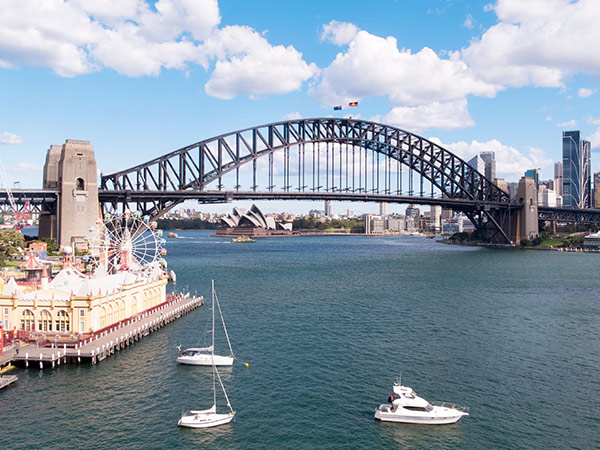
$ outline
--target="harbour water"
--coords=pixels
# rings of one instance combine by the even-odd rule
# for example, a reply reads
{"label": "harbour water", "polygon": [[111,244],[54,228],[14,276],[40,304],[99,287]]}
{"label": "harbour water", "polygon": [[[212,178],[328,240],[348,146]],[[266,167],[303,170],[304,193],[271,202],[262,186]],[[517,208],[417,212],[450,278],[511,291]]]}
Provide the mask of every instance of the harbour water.
{"label": "harbour water", "polygon": [[[210,430],[179,429],[176,424],[182,410],[210,408],[212,401],[211,368],[175,365],[177,343],[188,347],[202,344],[210,313],[205,305],[96,366],[63,366],[54,370],[18,370],[19,382],[0,393],[0,449],[90,449],[95,448],[160,449],[164,448],[291,449],[433,448],[437,449],[528,448],[597,448],[600,431],[600,345],[599,258],[597,254],[513,251],[449,246],[419,237],[310,237],[261,239],[243,246],[208,236],[209,232],[179,232],[179,239],[168,239],[168,264],[177,274],[177,290],[189,290],[210,299],[210,280],[214,279],[236,357],[250,365],[219,370],[237,415],[233,424]],[[447,401],[470,407],[470,415],[454,425],[432,427],[381,423],[373,420],[374,409],[390,395],[393,382],[401,373],[403,382],[429,401]],[[224,337],[217,331],[217,352],[227,353]],[[225,410],[224,398],[216,399]]]}

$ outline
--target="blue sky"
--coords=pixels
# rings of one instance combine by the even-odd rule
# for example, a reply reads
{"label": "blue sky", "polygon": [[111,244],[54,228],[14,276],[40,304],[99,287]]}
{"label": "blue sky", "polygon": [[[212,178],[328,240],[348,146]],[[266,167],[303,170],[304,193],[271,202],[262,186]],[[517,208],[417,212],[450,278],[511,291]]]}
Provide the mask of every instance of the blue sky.
{"label": "blue sky", "polygon": [[[561,131],[578,129],[600,149],[600,113],[599,109],[600,39],[598,0],[502,0],[491,2],[449,0],[427,1],[364,1],[168,0],[3,0],[0,12],[0,155],[11,183],[18,181],[22,187],[41,188],[44,155],[51,144],[62,144],[67,138],[91,140],[101,172],[107,173],[126,168],[197,141],[234,130],[288,118],[333,116],[332,106],[359,100],[359,108],[341,112],[397,126],[434,140],[466,159],[485,149],[496,151],[498,176],[515,182],[527,168],[540,167],[544,179],[553,177],[553,162],[561,160]],[[312,206],[266,204],[263,210],[306,210]],[[600,159],[592,152],[592,171],[600,170]]]}

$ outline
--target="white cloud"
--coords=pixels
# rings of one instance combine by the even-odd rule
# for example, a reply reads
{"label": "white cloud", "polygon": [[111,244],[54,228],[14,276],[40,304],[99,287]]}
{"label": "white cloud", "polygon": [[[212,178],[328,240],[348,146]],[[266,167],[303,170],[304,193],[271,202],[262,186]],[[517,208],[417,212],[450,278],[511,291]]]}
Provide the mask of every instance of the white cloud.
{"label": "white cloud", "polygon": [[210,72],[214,62],[214,69],[205,88],[208,94],[221,98],[231,98],[245,93],[253,98],[271,94],[283,94],[296,90],[319,69],[314,65],[304,62],[302,55],[291,46],[273,46],[262,36],[250,28],[235,26],[218,28],[221,19],[217,0],[97,0],[93,1],[77,0],[4,0],[0,12],[0,68],[27,66],[51,67],[58,76],[74,76],[107,68],[132,77],[159,75],[162,69],[188,70],[189,64],[200,64]]}
{"label": "white cloud", "polygon": [[417,132],[426,129],[430,129],[434,128],[448,130],[465,128],[475,125],[468,111],[466,99],[459,99],[447,102],[435,102],[430,104],[413,107],[395,107],[387,114],[383,118],[384,122],[394,125],[409,131]]}
{"label": "white cloud", "polygon": [[19,136],[15,134],[6,132],[4,132],[0,134],[0,144],[6,144],[10,145],[21,144],[23,139]]}
{"label": "white cloud", "polygon": [[467,14],[465,21],[463,24],[463,27],[465,27],[469,29],[472,29],[474,26],[474,22],[473,18],[471,14]]}
{"label": "white cloud", "polygon": [[353,24],[345,22],[340,22],[333,20],[327,24],[323,25],[323,29],[320,36],[321,41],[328,41],[336,45],[342,46],[351,42],[359,31],[357,26]]}
{"label": "white cloud", "polygon": [[578,96],[581,98],[587,98],[593,95],[596,91],[596,89],[584,88],[580,88],[578,91]]}
{"label": "white cloud", "polygon": [[552,118],[549,114],[548,116],[546,116],[545,120],[549,122],[552,122]]}
{"label": "white cloud", "polygon": [[561,123],[557,123],[556,126],[559,127],[565,128],[566,127],[572,127],[576,126],[577,123],[575,119],[572,119],[572,120],[565,122]]}
{"label": "white cloud", "polygon": [[458,99],[470,94],[491,97],[498,91],[495,86],[478,80],[474,77],[466,64],[458,59],[459,54],[451,53],[448,59],[442,59],[432,50],[426,47],[416,53],[412,53],[410,49],[398,49],[396,38],[390,37],[382,38],[360,30],[350,43],[347,51],[338,54],[333,62],[326,68],[322,69],[320,79],[310,90],[311,96],[329,105],[344,103],[361,99],[368,96],[388,96],[393,106],[411,106]]}
{"label": "white cloud", "polygon": [[206,50],[208,56],[217,56],[218,60],[208,82],[205,87],[207,94],[222,99],[230,99],[242,94],[249,94],[252,99],[271,94],[284,94],[299,89],[303,82],[310,78],[318,71],[315,63],[307,64],[302,58],[302,54],[293,47],[275,46],[270,45],[264,37],[248,27],[230,26],[218,31],[212,39],[207,43]]}
{"label": "white cloud", "polygon": [[283,117],[283,120],[298,120],[303,118],[303,116],[298,112],[293,112],[288,114]]}
{"label": "white cloud", "polygon": [[545,151],[538,148],[529,148],[529,154],[524,153],[513,147],[502,144],[500,141],[494,139],[486,142],[479,142],[474,140],[470,143],[463,141],[448,144],[444,144],[439,138],[429,138],[434,142],[467,161],[476,155],[483,151],[491,151],[495,152],[496,166],[496,173],[498,178],[513,179],[519,179],[527,168],[542,168],[552,166],[553,160],[545,156]]}
{"label": "white cloud", "polygon": [[563,87],[566,78],[575,73],[600,74],[600,53],[589,50],[600,46],[600,27],[597,26],[598,6],[597,0],[580,0],[575,2],[568,0],[499,0],[493,8],[500,22],[487,30],[480,39],[473,41],[462,53],[462,59],[469,64],[473,71],[481,80],[501,86],[518,87],[529,85],[551,87]]}
{"label": "white cloud", "polygon": [[587,138],[591,143],[591,147],[596,150],[600,150],[600,127],[596,129],[596,130],[592,135]]}
{"label": "white cloud", "polygon": [[33,164],[23,163],[19,163],[11,167],[10,166],[11,173],[19,175],[35,177],[33,176],[39,176],[43,171],[43,166]]}

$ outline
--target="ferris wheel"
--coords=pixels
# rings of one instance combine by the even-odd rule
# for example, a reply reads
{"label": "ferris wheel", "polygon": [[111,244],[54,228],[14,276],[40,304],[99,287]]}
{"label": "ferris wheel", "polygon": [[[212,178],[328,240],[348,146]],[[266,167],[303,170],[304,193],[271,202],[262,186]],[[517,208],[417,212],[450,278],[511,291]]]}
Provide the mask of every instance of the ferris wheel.
{"label": "ferris wheel", "polygon": [[156,222],[150,222],[147,216],[142,217],[139,213],[132,213],[127,209],[123,214],[106,214],[103,221],[98,219],[95,227],[91,227],[92,237],[89,243],[89,255],[98,265],[103,264],[109,274],[119,271],[126,271],[137,273],[146,271],[157,265],[163,266],[167,263],[161,258],[166,254],[165,241],[162,237],[162,230],[156,230]]}

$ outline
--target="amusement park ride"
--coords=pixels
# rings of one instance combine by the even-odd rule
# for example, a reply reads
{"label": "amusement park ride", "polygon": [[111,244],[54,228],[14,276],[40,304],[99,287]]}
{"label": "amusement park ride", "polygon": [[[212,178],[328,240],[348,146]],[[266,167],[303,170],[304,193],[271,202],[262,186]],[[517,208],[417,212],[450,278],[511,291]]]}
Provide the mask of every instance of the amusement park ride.
{"label": "amusement park ride", "polygon": [[91,271],[95,263],[103,265],[109,274],[124,271],[138,273],[150,270],[157,265],[166,268],[166,261],[161,257],[167,255],[166,240],[162,238],[162,230],[156,230],[157,222],[150,222],[149,216],[143,216],[138,212],[131,213],[128,209],[123,214],[106,213],[104,219],[97,219],[95,226],[90,226],[91,239],[86,237],[82,250],[83,255],[82,260],[86,265],[87,269]]}

